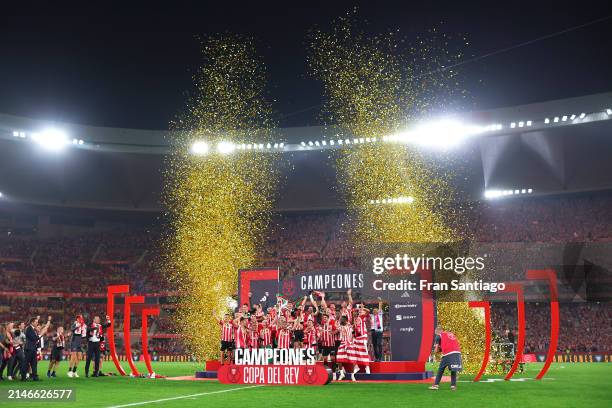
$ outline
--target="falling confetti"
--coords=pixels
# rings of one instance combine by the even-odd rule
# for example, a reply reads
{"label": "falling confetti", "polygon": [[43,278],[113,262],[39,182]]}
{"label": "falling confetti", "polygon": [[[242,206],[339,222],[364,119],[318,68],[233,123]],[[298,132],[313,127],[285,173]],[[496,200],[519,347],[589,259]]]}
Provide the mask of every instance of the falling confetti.
{"label": "falling confetti", "polygon": [[[166,162],[164,201],[167,209],[166,216],[171,227],[164,240],[166,268],[170,279],[178,288],[180,293],[177,320],[185,343],[200,361],[216,356],[219,336],[218,320],[222,314],[229,311],[228,298],[237,292],[237,271],[241,268],[252,267],[267,227],[276,189],[277,172],[275,164],[277,154],[259,151],[235,151],[230,154],[224,154],[216,148],[244,143],[268,143],[271,139],[271,130],[274,126],[271,106],[265,98],[266,71],[250,39],[233,36],[207,38],[202,43],[203,65],[194,76],[195,91],[188,101],[186,109],[171,126],[173,151]],[[195,143],[199,143],[200,152],[205,154],[197,155],[191,150]]]}
{"label": "falling confetti", "polygon": [[[450,52],[449,40],[433,29],[424,40],[418,38],[415,45],[407,46],[397,31],[379,35],[367,34],[359,28],[355,10],[335,22],[329,31],[317,30],[311,34],[309,65],[312,74],[323,82],[326,99],[323,114],[327,124],[338,126],[347,138],[381,139],[401,131],[411,119],[450,108],[447,102],[464,93],[460,91],[456,71],[440,69],[462,57],[459,53]],[[349,228],[353,234],[356,251],[361,254],[374,245],[402,243],[447,243],[458,242],[469,238],[464,209],[449,181],[449,176],[427,160],[420,151],[408,145],[387,143],[371,143],[346,146],[337,152],[338,183],[346,199],[351,221]],[[484,333],[480,343],[476,342],[475,332],[485,333],[482,321],[471,311],[463,311],[465,303],[447,302],[449,306],[439,307],[439,319],[456,330],[468,358],[467,371],[472,372],[479,367],[478,354],[483,352]],[[384,202],[387,198],[409,197],[403,202]]]}

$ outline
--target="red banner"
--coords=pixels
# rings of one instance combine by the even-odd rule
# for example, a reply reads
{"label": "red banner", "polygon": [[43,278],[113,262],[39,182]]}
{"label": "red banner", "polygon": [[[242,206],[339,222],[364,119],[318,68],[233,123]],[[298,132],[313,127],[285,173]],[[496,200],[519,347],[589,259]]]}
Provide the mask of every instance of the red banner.
{"label": "red banner", "polygon": [[320,364],[314,365],[225,365],[220,367],[218,371],[218,379],[221,383],[228,384],[287,385],[327,385],[331,380],[331,370]]}
{"label": "red banner", "polygon": [[525,354],[522,356],[521,363],[533,363],[537,362],[537,359],[535,354]]}

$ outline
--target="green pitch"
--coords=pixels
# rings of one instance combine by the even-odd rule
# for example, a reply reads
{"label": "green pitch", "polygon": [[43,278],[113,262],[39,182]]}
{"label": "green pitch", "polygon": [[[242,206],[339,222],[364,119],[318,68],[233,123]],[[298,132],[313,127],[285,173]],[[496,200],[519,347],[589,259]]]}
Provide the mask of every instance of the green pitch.
{"label": "green pitch", "polygon": [[[545,380],[541,381],[529,380],[525,381],[472,383],[467,375],[459,377],[458,391],[451,392],[448,383],[443,383],[438,391],[427,390],[427,384],[409,384],[335,383],[320,387],[256,387],[223,385],[213,381],[177,381],[120,377],[84,378],[73,379],[66,376],[67,363],[63,362],[58,378],[46,379],[46,361],[39,365],[43,380],[39,383],[14,381],[0,381],[0,391],[5,399],[7,389],[72,388],[76,390],[76,402],[47,402],[43,403],[17,402],[8,404],[6,399],[0,401],[0,406],[55,407],[179,407],[227,407],[238,408],[253,407],[262,408],[285,407],[324,407],[339,408],[361,406],[376,408],[403,407],[511,407],[515,408],[540,407],[612,407],[612,364],[600,363],[553,364]],[[153,366],[159,373],[169,376],[193,375],[198,366],[192,363],[157,363]],[[541,364],[528,364],[526,374],[515,374],[515,379],[532,378],[539,370]],[[113,364],[105,361],[104,367],[107,371]],[[78,372],[82,375],[83,364]]]}

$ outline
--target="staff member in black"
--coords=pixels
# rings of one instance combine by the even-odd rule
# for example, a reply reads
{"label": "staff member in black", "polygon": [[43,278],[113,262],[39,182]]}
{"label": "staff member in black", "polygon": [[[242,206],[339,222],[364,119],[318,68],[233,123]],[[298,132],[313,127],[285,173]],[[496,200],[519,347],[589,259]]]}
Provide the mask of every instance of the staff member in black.
{"label": "staff member in black", "polygon": [[24,362],[21,367],[21,380],[25,382],[29,367],[31,370],[31,376],[34,381],[38,381],[39,380],[37,372],[37,350],[40,345],[40,339],[41,333],[45,334],[51,323],[51,316],[49,316],[46,325],[42,327],[39,334],[38,327],[39,317],[31,318],[28,326],[25,330],[25,334],[26,340],[24,348],[25,357]]}
{"label": "staff member in black", "polygon": [[87,332],[88,345],[87,346],[87,352],[85,368],[85,373],[86,377],[89,377],[89,369],[92,358],[94,361],[94,368],[93,377],[99,377],[100,357],[101,328],[109,327],[111,323],[109,316],[106,316],[106,321],[104,324],[100,324],[100,316],[95,316],[92,324],[88,327]]}

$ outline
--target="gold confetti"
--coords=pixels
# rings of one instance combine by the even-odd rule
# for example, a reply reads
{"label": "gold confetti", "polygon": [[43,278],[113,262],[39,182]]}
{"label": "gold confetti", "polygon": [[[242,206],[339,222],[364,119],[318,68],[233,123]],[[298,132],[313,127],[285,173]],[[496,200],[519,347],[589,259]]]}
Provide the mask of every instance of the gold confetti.
{"label": "gold confetti", "polygon": [[[170,229],[164,240],[166,268],[170,279],[180,292],[177,324],[187,346],[200,361],[215,357],[218,351],[219,331],[218,318],[228,310],[228,298],[237,292],[237,269],[253,266],[269,220],[278,177],[275,162],[279,154],[254,150],[222,154],[216,150],[217,143],[267,143],[271,141],[271,130],[274,126],[271,106],[265,98],[266,71],[261,59],[256,55],[250,39],[234,36],[207,38],[202,43],[203,65],[194,76],[195,90],[189,100],[185,111],[171,126],[173,151],[166,162],[164,198]],[[210,148],[204,155],[194,155],[191,151],[192,143],[203,140]]]}
{"label": "gold confetti", "polygon": [[[447,243],[458,242],[468,238],[465,211],[457,198],[457,192],[451,187],[450,176],[433,163],[427,161],[420,151],[406,144],[379,143],[382,137],[402,131],[411,119],[425,116],[435,109],[439,111],[452,108],[448,102],[463,94],[459,89],[456,72],[442,68],[459,59],[460,55],[450,50],[449,40],[433,29],[425,39],[418,39],[413,46],[406,46],[397,31],[379,35],[367,34],[360,29],[354,10],[336,21],[330,31],[316,30],[311,35],[309,62],[311,73],[323,83],[326,100],[323,113],[327,124],[338,126],[342,135],[351,141],[355,138],[376,138],[378,142],[346,146],[337,152],[338,183],[345,197],[350,217],[350,227],[357,253],[365,253],[367,249],[380,244],[411,243]],[[467,303],[445,302],[439,306],[439,320],[452,328],[461,340],[466,359],[466,371],[471,373],[480,366],[484,342],[484,325],[471,310],[465,311]],[[396,203],[384,203],[384,198],[411,197],[410,202]],[[482,333],[482,338],[475,336],[475,332]]]}

